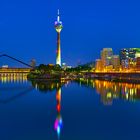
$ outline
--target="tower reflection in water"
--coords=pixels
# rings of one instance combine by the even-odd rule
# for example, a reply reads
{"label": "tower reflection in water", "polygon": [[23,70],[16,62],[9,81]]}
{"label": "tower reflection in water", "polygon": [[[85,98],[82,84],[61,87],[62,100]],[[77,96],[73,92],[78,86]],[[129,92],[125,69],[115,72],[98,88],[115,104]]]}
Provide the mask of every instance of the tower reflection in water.
{"label": "tower reflection in water", "polygon": [[32,86],[38,90],[42,92],[46,93],[56,90],[56,108],[57,114],[56,118],[54,122],[54,130],[56,131],[58,138],[59,140],[60,138],[60,136],[63,124],[61,113],[61,87],[65,84],[67,83],[63,82],[51,82],[47,81],[49,82],[45,81],[47,82],[41,81],[32,81]]}
{"label": "tower reflection in water", "polygon": [[56,103],[57,116],[54,124],[54,128],[57,133],[58,137],[59,140],[60,136],[60,135],[63,123],[61,115],[61,88],[59,88],[56,93],[56,99],[57,105]]}
{"label": "tower reflection in water", "polygon": [[88,80],[80,79],[79,84],[82,86],[89,86],[87,87],[95,88],[97,93],[100,94],[101,99],[100,97],[102,103],[105,105],[112,105],[113,101],[113,100],[118,99],[122,99],[122,100],[134,102],[135,101],[140,100],[140,84],[128,83],[113,82],[109,81],[95,80]]}

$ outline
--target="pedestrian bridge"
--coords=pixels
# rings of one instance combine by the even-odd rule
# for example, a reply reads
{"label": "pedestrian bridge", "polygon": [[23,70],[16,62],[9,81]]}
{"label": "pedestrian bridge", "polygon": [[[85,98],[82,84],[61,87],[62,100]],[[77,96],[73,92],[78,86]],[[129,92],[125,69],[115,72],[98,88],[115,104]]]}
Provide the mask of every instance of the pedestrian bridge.
{"label": "pedestrian bridge", "polygon": [[23,61],[13,57],[6,54],[2,54],[1,53],[0,58],[2,57],[6,57],[12,60],[24,65],[24,67],[26,66],[26,68],[20,68],[14,67],[0,67],[0,77],[17,77],[26,76],[27,78],[27,75],[33,67],[30,65],[24,62]]}

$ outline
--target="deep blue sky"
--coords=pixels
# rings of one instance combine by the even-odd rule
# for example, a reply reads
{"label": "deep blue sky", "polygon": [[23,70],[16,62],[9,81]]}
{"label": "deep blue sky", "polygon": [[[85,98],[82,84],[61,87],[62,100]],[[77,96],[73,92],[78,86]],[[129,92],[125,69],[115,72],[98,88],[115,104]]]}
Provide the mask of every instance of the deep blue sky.
{"label": "deep blue sky", "polygon": [[[61,17],[64,27],[61,33],[62,62],[65,62],[70,65],[75,65],[79,62],[84,63],[94,60],[100,56],[100,50],[105,47],[112,47],[115,53],[118,53],[121,48],[128,47],[140,47],[140,2],[135,0],[69,0],[71,1],[63,0],[9,0],[0,1],[0,53],[6,53],[21,59],[28,63],[32,58],[36,59],[37,63],[55,63],[56,37],[56,33],[54,27],[54,22],[56,19],[57,9],[60,8]],[[0,66],[2,63],[2,59],[0,59]]]}

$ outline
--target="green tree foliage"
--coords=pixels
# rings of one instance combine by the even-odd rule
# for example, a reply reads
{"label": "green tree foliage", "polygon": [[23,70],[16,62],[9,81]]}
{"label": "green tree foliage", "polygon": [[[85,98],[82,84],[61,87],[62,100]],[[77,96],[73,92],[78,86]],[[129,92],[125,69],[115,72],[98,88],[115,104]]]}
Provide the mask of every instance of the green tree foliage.
{"label": "green tree foliage", "polygon": [[53,65],[47,64],[49,65],[41,64],[37,67],[37,70],[41,71],[41,73],[46,73],[54,71],[57,71],[59,72],[63,69],[59,66],[61,65]]}

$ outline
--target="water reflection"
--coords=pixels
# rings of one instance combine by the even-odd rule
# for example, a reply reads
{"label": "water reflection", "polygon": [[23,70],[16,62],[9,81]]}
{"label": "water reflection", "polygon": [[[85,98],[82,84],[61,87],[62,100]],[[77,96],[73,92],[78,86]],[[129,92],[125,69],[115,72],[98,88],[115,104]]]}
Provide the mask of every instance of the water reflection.
{"label": "water reflection", "polygon": [[0,79],[1,83],[4,83],[2,84],[7,83],[12,83],[17,82],[15,83],[19,82],[20,83],[27,82],[27,74],[12,74],[14,75],[10,74],[12,75],[0,75]]}
{"label": "water reflection", "polygon": [[52,81],[54,82],[47,81],[35,80],[36,81],[32,81],[32,86],[38,90],[45,93],[55,90],[56,90],[56,108],[57,114],[56,118],[54,122],[54,130],[56,131],[58,139],[60,139],[61,130],[63,125],[62,117],[61,112],[61,88],[63,85],[67,85],[68,83],[69,82],[64,83],[66,82],[56,82]]}
{"label": "water reflection", "polygon": [[125,83],[113,82],[108,81],[94,80],[88,80],[80,79],[81,80],[75,82],[78,82],[80,86],[85,86],[93,88],[95,88],[97,93],[100,94],[101,100],[104,105],[110,105],[112,104],[114,99],[122,99],[128,101],[126,100],[131,101],[135,101],[140,99],[140,84]]}
{"label": "water reflection", "polygon": [[37,89],[35,90],[38,90],[42,92],[47,92],[59,89],[59,87],[60,89],[62,85],[63,87],[64,83],[58,82],[54,82],[44,81],[38,80],[34,80],[32,81],[31,82],[33,87]]}
{"label": "water reflection", "polygon": [[59,88],[56,93],[56,99],[57,105],[56,103],[57,116],[54,124],[54,128],[57,133],[58,139],[60,138],[60,135],[63,123],[61,113],[61,88]]}
{"label": "water reflection", "polygon": [[33,90],[33,88],[30,84],[29,86],[26,85],[27,81],[27,74],[12,74],[6,75],[2,74],[4,75],[0,75],[0,84],[2,84],[2,86],[0,86],[1,95],[0,98],[0,103],[5,104],[9,103],[25,95]]}
{"label": "water reflection", "polygon": [[[25,84],[19,83],[8,83],[12,80],[6,80],[8,84],[2,83],[0,89],[1,92],[6,94],[1,94],[0,103],[7,103],[12,101],[30,92],[33,88],[37,88],[31,93],[36,93],[39,95],[37,96],[32,95],[27,97],[24,104],[28,101],[33,101],[35,103],[30,106],[30,103],[24,106],[26,107],[24,108],[21,103],[21,106],[15,102],[14,104],[18,106],[17,108],[17,112],[22,113],[23,127],[29,123],[32,125],[31,134],[33,134],[33,137],[40,134],[43,135],[40,139],[45,139],[50,135],[51,139],[54,139],[54,133],[58,135],[58,139],[69,139],[67,132],[71,132],[74,140],[75,134],[81,139],[86,139],[86,136],[90,135],[94,139],[100,139],[98,134],[103,134],[102,140],[106,132],[107,135],[108,131],[113,135],[116,135],[116,131],[121,138],[121,133],[118,132],[119,129],[121,132],[126,131],[127,135],[128,125],[133,134],[137,128],[135,124],[139,122],[139,118],[140,114],[138,112],[132,116],[125,114],[124,110],[132,111],[128,113],[135,113],[137,112],[132,112],[134,107],[129,110],[129,106],[124,106],[123,111],[118,104],[114,104],[114,106],[117,105],[115,110],[110,107],[110,112],[111,110],[112,115],[109,113],[105,113],[105,121],[102,117],[104,110],[97,111],[98,107],[98,102],[92,102],[94,101],[89,99],[92,97],[95,98],[100,96],[103,104],[108,105],[112,105],[113,101],[117,99],[125,101],[135,101],[140,99],[140,84],[117,83],[113,82],[86,79],[86,80],[82,79],[76,82],[80,85],[78,87],[75,83],[67,87],[68,90],[61,90],[61,86],[70,84],[69,82],[65,83],[52,82],[40,81],[35,81],[24,83]],[[67,110],[63,110],[63,115],[61,105],[62,98],[61,91],[67,92],[71,95],[71,90],[79,92],[81,93],[75,96],[73,91],[71,98],[75,97],[82,98],[82,102],[78,101],[82,109],[75,108],[75,104],[77,103],[77,100],[71,104],[69,98],[70,96],[65,96],[64,99],[69,102],[65,102],[66,107],[69,103],[75,115],[71,120],[75,119],[77,125],[74,129],[70,121],[66,122],[69,118],[69,114],[68,114]],[[64,116],[65,116],[65,123],[67,123],[67,127],[65,124],[65,129],[67,129],[62,138],[63,126],[63,122]],[[27,111],[27,118],[23,116],[26,116],[24,111],[20,111],[22,106],[26,111],[28,107],[30,111]],[[54,94],[49,94],[45,96],[39,93],[51,93],[52,90]],[[52,108],[55,110],[56,114],[53,111],[53,114],[48,113]],[[12,113],[10,113],[11,110],[10,103],[9,107],[9,119]],[[96,130],[97,134],[95,138],[92,130]],[[122,116],[116,118],[116,114],[120,113]],[[38,122],[40,126],[35,127],[35,122]],[[5,109],[2,108],[1,111],[7,111],[7,104]],[[122,117],[128,120],[134,120],[132,121],[123,121]],[[87,87],[79,90],[80,86]],[[95,96],[87,96],[88,91],[90,94]],[[87,102],[82,103],[84,99],[87,99]],[[56,102],[55,106],[52,102],[52,100]],[[112,129],[112,125],[117,126]],[[3,95],[6,99],[2,100]],[[28,117],[31,118],[28,123]],[[48,128],[51,124],[51,130]],[[85,126],[81,128],[81,124]],[[136,128],[136,129],[131,130],[131,128]],[[130,134],[130,138],[133,139],[131,135]],[[113,121],[117,119],[119,121]],[[127,137],[129,140],[129,134]],[[53,108],[56,107],[56,110]],[[43,127],[40,125],[43,124]],[[89,100],[89,104],[87,103]],[[82,120],[86,120],[85,122]],[[48,129],[48,133],[46,130]],[[32,82],[32,88],[31,86]],[[17,114],[14,115],[17,116]],[[55,115],[55,117],[52,116]],[[17,131],[14,132],[17,133]]]}
{"label": "water reflection", "polygon": [[0,103],[5,104],[9,103],[25,95],[33,90],[33,88],[31,87],[26,87],[28,88],[23,91],[19,92],[15,95],[9,97],[5,99],[0,99]]}

